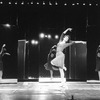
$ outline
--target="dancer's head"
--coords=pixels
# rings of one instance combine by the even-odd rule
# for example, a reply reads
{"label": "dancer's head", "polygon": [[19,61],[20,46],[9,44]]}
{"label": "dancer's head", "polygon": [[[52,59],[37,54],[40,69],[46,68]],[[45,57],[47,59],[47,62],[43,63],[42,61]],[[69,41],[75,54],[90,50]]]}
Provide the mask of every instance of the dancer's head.
{"label": "dancer's head", "polygon": [[65,42],[68,42],[70,40],[70,36],[69,35],[65,35],[63,38],[64,43]]}

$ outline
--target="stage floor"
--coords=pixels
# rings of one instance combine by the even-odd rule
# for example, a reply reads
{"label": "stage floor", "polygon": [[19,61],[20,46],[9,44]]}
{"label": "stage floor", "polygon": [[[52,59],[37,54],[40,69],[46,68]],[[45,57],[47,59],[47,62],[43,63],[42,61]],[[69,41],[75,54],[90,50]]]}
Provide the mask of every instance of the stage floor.
{"label": "stage floor", "polygon": [[0,83],[0,100],[100,100],[100,82],[98,81],[99,82],[94,81],[82,82],[75,82],[75,81],[73,82],[69,81],[71,82],[66,82],[64,86],[62,87],[60,82],[59,81],[57,82],[52,81],[50,82],[51,81],[47,82],[46,81],[38,82],[11,82],[11,84],[7,84],[10,82],[7,83],[7,79],[6,82],[6,84],[2,83],[1,85]]}

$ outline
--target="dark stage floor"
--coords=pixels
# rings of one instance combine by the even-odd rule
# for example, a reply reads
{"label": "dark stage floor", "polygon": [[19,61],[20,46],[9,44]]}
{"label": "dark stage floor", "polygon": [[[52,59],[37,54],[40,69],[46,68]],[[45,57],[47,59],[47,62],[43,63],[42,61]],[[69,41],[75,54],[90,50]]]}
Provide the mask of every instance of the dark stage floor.
{"label": "dark stage floor", "polygon": [[100,100],[100,83],[98,80],[97,82],[95,81],[79,82],[66,82],[66,84],[62,87],[60,82],[56,80],[57,81],[49,81],[47,82],[42,80],[41,82],[14,82],[17,80],[12,80],[12,82],[10,83],[11,80],[3,80],[3,82],[1,82],[0,87],[0,100]]}

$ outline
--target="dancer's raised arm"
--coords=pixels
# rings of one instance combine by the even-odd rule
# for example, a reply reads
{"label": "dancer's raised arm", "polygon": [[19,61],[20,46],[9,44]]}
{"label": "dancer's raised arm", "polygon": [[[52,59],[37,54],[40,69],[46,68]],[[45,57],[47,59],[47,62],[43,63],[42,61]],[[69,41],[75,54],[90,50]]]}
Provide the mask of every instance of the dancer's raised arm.
{"label": "dancer's raised arm", "polygon": [[59,42],[61,42],[62,41],[64,36],[68,31],[72,31],[72,28],[68,28],[64,31],[63,32],[60,37]]}
{"label": "dancer's raised arm", "polygon": [[0,54],[2,54],[3,50],[3,49],[6,45],[7,44],[3,44],[1,49]]}

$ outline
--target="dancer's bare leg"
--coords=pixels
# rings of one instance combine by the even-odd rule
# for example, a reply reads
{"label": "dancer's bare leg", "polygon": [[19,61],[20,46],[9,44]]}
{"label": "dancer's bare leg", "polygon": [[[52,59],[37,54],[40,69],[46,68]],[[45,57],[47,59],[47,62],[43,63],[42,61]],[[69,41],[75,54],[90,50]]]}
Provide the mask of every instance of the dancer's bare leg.
{"label": "dancer's bare leg", "polygon": [[53,78],[53,72],[54,71],[50,70],[50,76],[52,80]]}
{"label": "dancer's bare leg", "polygon": [[59,68],[61,79],[61,83],[63,86],[65,82],[64,77],[64,70],[60,68]]}
{"label": "dancer's bare leg", "polygon": [[3,73],[1,69],[0,71],[0,81],[2,78]]}

